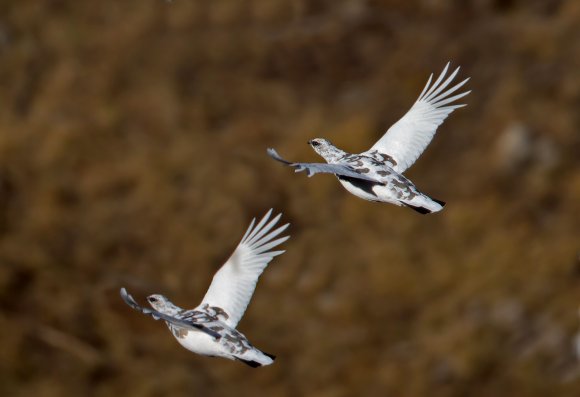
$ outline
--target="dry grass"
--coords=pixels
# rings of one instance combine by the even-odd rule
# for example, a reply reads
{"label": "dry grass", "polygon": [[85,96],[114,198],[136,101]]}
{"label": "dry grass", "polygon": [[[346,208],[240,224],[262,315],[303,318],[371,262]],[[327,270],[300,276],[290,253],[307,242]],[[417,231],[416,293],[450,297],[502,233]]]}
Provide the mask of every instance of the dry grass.
{"label": "dry grass", "polygon": [[[0,6],[0,203],[0,394],[14,396],[258,396],[566,396],[580,394],[580,372],[572,351],[572,337],[578,327],[580,260],[580,3],[573,1],[416,1],[182,1],[53,1],[4,2]],[[443,213],[423,217],[405,209],[365,202],[346,193],[332,177],[296,175],[266,157],[265,148],[272,145],[290,159],[317,160],[305,141],[321,135],[352,151],[364,150],[411,105],[430,71],[439,71],[449,58],[471,77],[469,106],[451,115],[422,159],[407,173],[422,190],[449,203]],[[260,348],[279,355],[275,365],[255,371],[233,362],[195,356],[180,348],[162,325],[128,309],[117,295],[122,285],[139,297],[152,292],[163,292],[185,307],[197,305],[214,272],[236,244],[251,217],[260,215],[273,206],[292,224],[287,250],[265,273],[240,328]],[[523,137],[512,132],[523,124]]]}

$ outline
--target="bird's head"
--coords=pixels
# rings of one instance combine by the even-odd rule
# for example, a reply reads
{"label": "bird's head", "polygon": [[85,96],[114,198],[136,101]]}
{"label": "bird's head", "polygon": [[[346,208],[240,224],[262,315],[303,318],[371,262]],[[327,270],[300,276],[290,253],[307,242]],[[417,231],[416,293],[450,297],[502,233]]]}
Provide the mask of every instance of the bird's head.
{"label": "bird's head", "polygon": [[316,138],[307,142],[314,150],[317,153],[321,156],[327,161],[335,157],[339,154],[340,150],[335,147],[331,142],[325,139],[321,138]]}
{"label": "bird's head", "polygon": [[181,308],[178,307],[172,303],[169,299],[162,295],[158,294],[154,294],[147,297],[148,303],[156,310],[162,313],[170,315],[174,315],[180,312]]}

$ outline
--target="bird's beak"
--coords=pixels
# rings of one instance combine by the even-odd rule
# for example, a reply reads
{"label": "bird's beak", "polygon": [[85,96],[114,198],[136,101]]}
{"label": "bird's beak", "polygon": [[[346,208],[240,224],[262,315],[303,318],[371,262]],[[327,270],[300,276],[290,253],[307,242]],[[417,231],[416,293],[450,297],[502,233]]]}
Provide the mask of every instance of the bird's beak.
{"label": "bird's beak", "polygon": [[313,144],[312,143],[312,140],[310,140],[306,143],[309,145]]}

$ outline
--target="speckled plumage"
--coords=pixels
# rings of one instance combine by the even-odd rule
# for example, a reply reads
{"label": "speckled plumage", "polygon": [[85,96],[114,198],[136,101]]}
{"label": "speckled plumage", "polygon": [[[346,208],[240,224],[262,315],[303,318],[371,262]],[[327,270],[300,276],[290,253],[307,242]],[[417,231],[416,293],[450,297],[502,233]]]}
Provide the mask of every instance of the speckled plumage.
{"label": "speckled plumage", "polygon": [[452,111],[465,105],[459,104],[449,105],[453,102],[467,95],[469,91],[450,96],[468,81],[467,79],[451,87],[447,88],[458,72],[459,67],[445,79],[449,63],[438,78],[431,86],[432,74],[423,91],[411,109],[396,123],[367,151],[357,154],[348,153],[336,147],[326,139],[317,138],[308,142],[316,152],[326,160],[327,164],[315,163],[293,163],[281,158],[274,149],[268,149],[268,154],[276,160],[296,168],[296,172],[306,171],[309,176],[319,173],[333,173],[349,192],[365,200],[391,203],[396,205],[409,207],[421,213],[428,213],[440,211],[445,203],[434,199],[419,191],[412,182],[401,174],[412,165],[432,140],[437,128]]}
{"label": "speckled plumage", "polygon": [[403,175],[398,173],[392,168],[396,163],[390,156],[376,151],[372,153],[350,154],[334,147],[329,141],[317,138],[311,142],[315,150],[330,164],[345,165],[350,167],[359,174],[372,178],[376,182],[369,182],[365,180],[337,175],[340,182],[348,191],[359,197],[370,201],[391,203],[397,205],[410,207],[419,211],[432,212],[442,209],[442,204],[419,191],[412,182]]}
{"label": "speckled plumage", "polygon": [[255,227],[253,220],[234,253],[216,274],[201,304],[193,310],[185,310],[175,305],[163,295],[150,295],[147,299],[153,309],[142,307],[127,293],[125,289],[121,289],[121,296],[129,306],[156,319],[164,320],[174,336],[181,345],[190,351],[203,355],[238,360],[254,367],[272,364],[275,357],[252,346],[246,337],[235,328],[241,318],[253,294],[258,278],[270,261],[285,251],[272,251],[273,248],[286,241],[289,237],[275,238],[287,228],[288,224],[273,229],[281,217],[281,213],[270,221],[271,209]]}

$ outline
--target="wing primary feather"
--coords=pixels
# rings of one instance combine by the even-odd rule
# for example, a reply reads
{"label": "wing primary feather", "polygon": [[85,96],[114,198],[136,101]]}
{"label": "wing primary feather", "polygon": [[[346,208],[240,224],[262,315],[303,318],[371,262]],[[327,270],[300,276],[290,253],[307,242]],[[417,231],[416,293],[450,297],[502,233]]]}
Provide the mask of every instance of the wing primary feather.
{"label": "wing primary feather", "polygon": [[437,89],[438,86],[445,76],[447,72],[449,65],[450,67],[450,63],[449,61],[437,79],[430,88],[425,95],[425,98],[429,97],[434,90]]}
{"label": "wing primary feather", "polygon": [[275,217],[257,233],[250,239],[246,240],[245,242],[249,245],[251,246],[257,241],[265,234],[269,232],[272,228],[278,222],[281,217],[282,214],[279,214]]}
{"label": "wing primary feather", "polygon": [[443,90],[448,86],[458,73],[460,69],[459,66],[442,84],[427,97],[423,100],[430,102]]}
{"label": "wing primary feather", "polygon": [[[437,129],[453,110],[466,105],[454,103],[468,94],[472,91],[462,92],[458,91],[468,82],[469,77],[458,83],[454,83],[461,68],[457,67],[450,73],[450,62],[448,62],[436,79],[432,73],[418,98],[407,113],[387,130],[383,135],[366,153],[375,150],[389,155],[397,162],[394,166],[395,171],[402,173],[412,165],[430,143]],[[346,174],[335,173],[340,176]]]}
{"label": "wing primary feather", "polygon": [[427,82],[418,98],[418,100],[421,100],[423,96],[429,87],[433,77],[433,73],[431,73]]}
{"label": "wing primary feather", "polygon": [[[272,251],[267,254],[273,258],[282,254],[286,252],[286,250],[280,250],[276,251]],[[290,237],[289,235],[288,237]]]}
{"label": "wing primary feather", "polygon": [[432,103],[436,102],[440,99],[448,96],[459,89],[460,88],[467,83],[470,79],[471,78],[467,78],[439,95],[435,97],[429,98],[428,102]]}
{"label": "wing primary feather", "polygon": [[221,338],[220,334],[200,324],[195,323],[176,318],[172,316],[162,313],[156,310],[140,306],[131,295],[127,292],[125,288],[121,288],[120,293],[123,300],[132,308],[146,315],[150,316],[156,320],[160,319],[172,324],[188,329],[194,329],[199,330],[217,339]]}
{"label": "wing primary feather", "polygon": [[268,220],[272,212],[272,209],[270,209],[259,222],[254,228],[251,233],[247,236],[246,241],[251,240],[261,229]]}
{"label": "wing primary feather", "polygon": [[267,150],[267,154],[274,159],[287,165],[292,165],[293,163],[286,160],[282,158],[281,157],[277,152],[276,150],[272,148],[268,148]]}
{"label": "wing primary feather", "polygon": [[255,248],[255,253],[259,255],[280,244],[288,240],[290,236],[287,236],[280,238]]}
{"label": "wing primary feather", "polygon": [[[444,98],[439,101],[431,104],[434,106],[438,108],[439,108],[450,103],[462,98],[468,95],[471,91],[466,91],[466,92],[459,94],[456,95],[449,98]],[[443,108],[446,109],[448,108]]]}
{"label": "wing primary feather", "polygon": [[256,220],[256,218],[253,218],[250,224],[241,240],[242,241],[243,241],[247,238],[249,234],[252,230]]}
{"label": "wing primary feather", "polygon": [[292,163],[281,158],[274,149],[268,149],[268,154],[274,159],[283,163],[288,166],[295,167],[295,172],[299,172],[306,171],[306,174],[310,177],[318,173],[327,173],[355,178],[383,185],[383,183],[376,179],[370,177],[358,172],[350,166],[343,164],[308,163]]}
{"label": "wing primary feather", "polygon": [[466,104],[458,104],[456,105],[452,105],[441,107],[436,113],[434,112],[427,117],[424,118],[424,121],[428,121],[430,122],[434,121],[439,120],[443,117],[445,118],[454,110],[468,105]]}
{"label": "wing primary feather", "polygon": [[255,236],[252,242],[247,244],[251,244],[252,249],[253,248],[259,248],[262,241],[265,241],[270,240],[276,237],[287,229],[289,225],[289,223],[288,223],[272,231],[260,241]]}
{"label": "wing primary feather", "polygon": [[219,307],[230,316],[225,321],[230,327],[235,327],[244,314],[253,294],[259,277],[274,257],[285,251],[269,252],[269,250],[288,240],[289,236],[277,237],[288,228],[288,224],[276,227],[281,217],[281,213],[272,218],[272,208],[262,219],[247,230],[242,240],[238,245],[226,263],[217,271],[207,292],[202,301],[201,306],[206,304]]}

